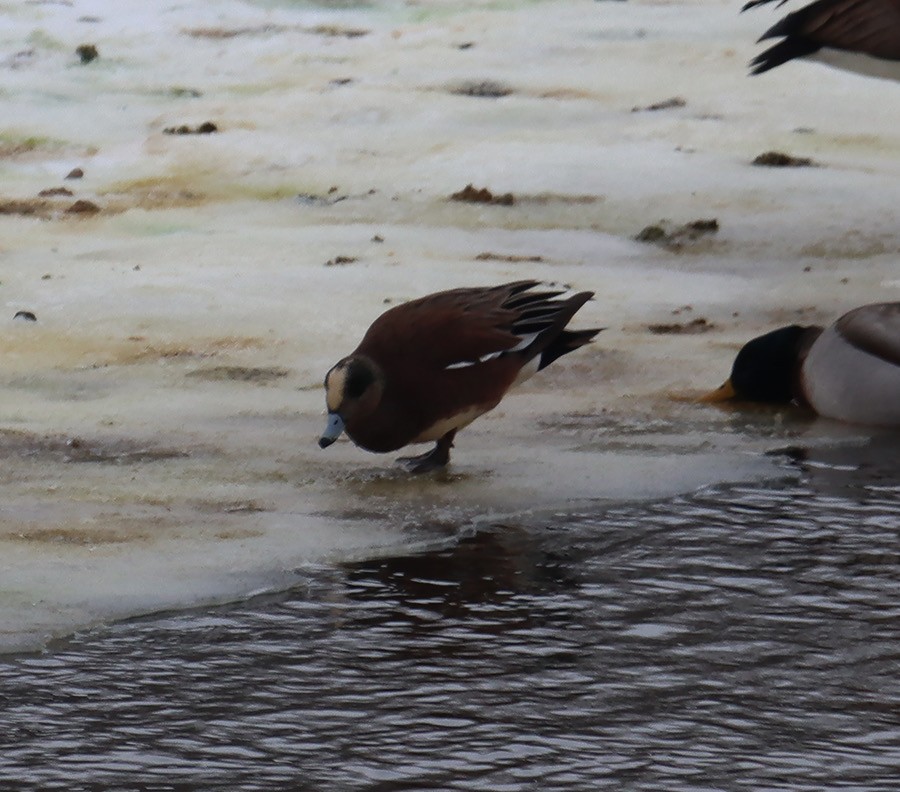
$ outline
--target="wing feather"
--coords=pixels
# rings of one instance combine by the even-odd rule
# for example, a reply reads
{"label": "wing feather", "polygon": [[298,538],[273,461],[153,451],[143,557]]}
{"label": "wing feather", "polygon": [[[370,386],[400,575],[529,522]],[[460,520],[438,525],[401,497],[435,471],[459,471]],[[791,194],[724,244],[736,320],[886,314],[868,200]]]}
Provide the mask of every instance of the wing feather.
{"label": "wing feather", "polygon": [[443,369],[458,363],[471,362],[515,347],[521,340],[513,324],[520,312],[506,304],[515,296],[538,285],[537,281],[520,281],[491,288],[463,288],[438,293],[405,303],[387,311],[372,324],[356,351],[370,356],[387,366],[393,359],[405,367]]}
{"label": "wing feather", "polygon": [[894,365],[900,366],[900,302],[865,305],[855,309],[842,316],[835,324],[835,328],[842,337],[853,346]]}

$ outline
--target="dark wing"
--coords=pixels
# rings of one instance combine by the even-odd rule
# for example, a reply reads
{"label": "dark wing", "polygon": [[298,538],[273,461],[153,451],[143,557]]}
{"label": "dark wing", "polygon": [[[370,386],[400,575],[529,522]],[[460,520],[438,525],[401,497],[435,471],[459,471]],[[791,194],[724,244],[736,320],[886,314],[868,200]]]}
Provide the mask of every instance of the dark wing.
{"label": "dark wing", "polygon": [[835,324],[835,328],[844,339],[853,346],[894,365],[900,366],[900,302],[865,305],[853,310],[841,317]]}
{"label": "dark wing", "polygon": [[[742,7],[741,12],[743,12],[756,7],[767,4],[771,2],[775,2],[775,0],[752,0],[748,2]],[[779,0],[777,3],[776,8],[779,8],[787,2],[787,0]]]}
{"label": "dark wing", "polygon": [[437,370],[457,365],[472,364],[514,349],[562,321],[563,326],[573,313],[567,301],[553,300],[563,292],[533,291],[539,282],[527,280],[486,288],[461,288],[433,294],[401,305],[386,312],[373,323],[357,350],[381,363],[392,360],[403,361],[404,365]]}
{"label": "dark wing", "polygon": [[[769,3],[774,3],[776,0],[750,0],[750,2],[745,4],[741,11],[748,11],[752,8],[756,8],[757,6],[766,5]],[[788,0],[778,0],[778,5],[774,8],[781,8]]]}
{"label": "dark wing", "polygon": [[[751,61],[752,73],[759,74],[793,59],[812,54],[824,47],[858,53],[887,60],[900,60],[900,0],[819,0],[786,16],[764,33],[758,41],[782,37],[781,42],[766,50]],[[744,8],[752,7],[772,0],[757,0]]]}

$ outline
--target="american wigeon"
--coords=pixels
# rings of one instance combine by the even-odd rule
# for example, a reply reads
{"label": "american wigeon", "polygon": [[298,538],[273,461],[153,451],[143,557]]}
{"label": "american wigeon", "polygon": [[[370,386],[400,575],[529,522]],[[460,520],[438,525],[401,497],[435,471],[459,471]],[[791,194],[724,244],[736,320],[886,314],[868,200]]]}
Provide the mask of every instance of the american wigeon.
{"label": "american wigeon", "polygon": [[[864,75],[900,80],[900,0],[817,0],[812,3],[786,16],[764,33],[758,41],[776,38],[783,39],[756,57],[750,64],[752,74],[760,74],[796,58],[805,58]],[[766,4],[775,0],[750,0],[742,10]],[[779,7],[787,0],[780,0]]]}
{"label": "american wigeon", "polygon": [[493,287],[460,288],[432,294],[391,308],[375,320],[354,352],[337,363],[325,376],[328,421],[318,445],[326,448],[345,431],[355,444],[372,452],[391,452],[412,443],[436,441],[434,449],[424,455],[399,459],[411,472],[420,473],[446,466],[456,432],[496,406],[512,386],[523,381],[559,357],[589,342],[600,330],[567,330],[565,326],[594,293],[585,291],[560,300],[561,291],[533,291],[539,282],[524,280]]}
{"label": "american wigeon", "polygon": [[719,401],[735,399],[775,403],[795,402],[808,406],[821,415],[850,422],[900,427],[900,301],[865,305],[848,312],[827,328],[794,325],[776,330],[748,342],[737,355],[729,379],[719,389],[704,397],[703,401]]}

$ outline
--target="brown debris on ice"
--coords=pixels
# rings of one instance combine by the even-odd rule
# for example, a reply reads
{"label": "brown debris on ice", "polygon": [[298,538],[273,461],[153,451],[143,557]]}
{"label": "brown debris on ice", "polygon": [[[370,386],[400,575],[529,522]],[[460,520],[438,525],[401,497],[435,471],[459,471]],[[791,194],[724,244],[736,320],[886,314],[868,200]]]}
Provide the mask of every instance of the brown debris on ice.
{"label": "brown debris on ice", "polygon": [[512,192],[496,195],[486,188],[476,188],[470,183],[462,190],[452,194],[449,198],[454,201],[477,203],[483,203],[510,206],[516,203]]}

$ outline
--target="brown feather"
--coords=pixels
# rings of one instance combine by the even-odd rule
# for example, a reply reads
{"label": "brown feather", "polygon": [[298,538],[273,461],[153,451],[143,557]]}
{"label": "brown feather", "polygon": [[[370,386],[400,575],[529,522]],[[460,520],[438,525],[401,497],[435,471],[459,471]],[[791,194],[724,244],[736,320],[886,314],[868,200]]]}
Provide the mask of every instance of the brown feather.
{"label": "brown feather", "polygon": [[865,305],[853,310],[841,317],[835,324],[835,328],[846,341],[856,348],[892,364],[900,366],[900,302]]}
{"label": "brown feather", "polygon": [[[537,281],[525,280],[487,288],[460,288],[429,295],[389,309],[374,321],[350,359],[367,360],[383,389],[376,408],[346,415],[346,432],[356,444],[371,451],[384,452],[399,449],[458,416],[476,416],[495,407],[516,380],[525,365],[540,355],[539,368],[588,342],[598,330],[565,331],[566,324],[593,294],[585,291],[563,300],[553,300],[559,292],[530,291],[539,285]],[[536,337],[523,346],[523,338]]]}

